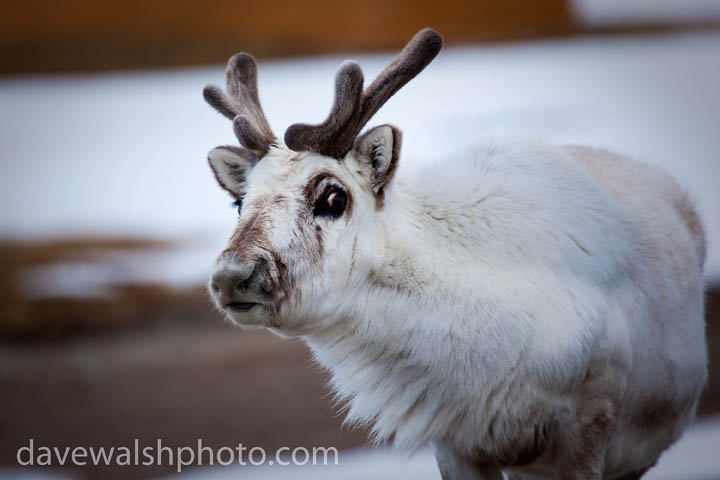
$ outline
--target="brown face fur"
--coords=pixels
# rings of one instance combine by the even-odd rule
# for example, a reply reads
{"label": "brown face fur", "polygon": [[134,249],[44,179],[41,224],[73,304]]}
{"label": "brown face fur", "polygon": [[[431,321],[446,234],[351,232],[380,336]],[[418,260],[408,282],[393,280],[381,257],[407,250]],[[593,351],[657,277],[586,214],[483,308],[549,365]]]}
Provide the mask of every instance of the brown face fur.
{"label": "brown face fur", "polygon": [[[370,262],[358,258],[359,245],[370,245],[372,234],[378,223],[376,216],[382,212],[382,202],[398,162],[400,135],[396,127],[380,126],[361,137],[354,150],[340,160],[313,153],[297,153],[282,147],[274,147],[258,162],[222,146],[210,153],[210,164],[221,186],[242,203],[241,215],[227,247],[219,256],[210,285],[210,293],[218,306],[237,324],[265,326],[285,331],[296,330],[298,325],[309,327],[308,318],[322,311],[324,305],[344,294],[344,285],[349,285],[352,275],[363,275],[362,265]],[[326,209],[330,193],[342,196],[342,209],[330,215]]]}
{"label": "brown face fur", "polygon": [[[222,296],[218,290],[210,290],[218,305],[232,320],[242,324],[259,324],[275,328],[282,328],[282,311],[299,304],[303,290],[315,290],[315,287],[302,288],[322,276],[328,253],[325,243],[330,242],[334,246],[347,235],[346,229],[352,220],[355,201],[353,191],[362,188],[355,179],[347,178],[348,172],[337,160],[311,155],[297,155],[277,150],[261,162],[237,186],[243,189],[229,189],[235,198],[242,198],[243,205],[236,229],[231,236],[227,247],[218,258],[216,271],[231,268],[235,265],[255,264],[252,278],[235,294]],[[315,207],[327,189],[341,190],[346,196],[346,205],[341,216],[337,218],[318,217],[314,213]],[[249,312],[234,312],[225,307],[231,301],[253,302],[259,304]],[[227,172],[236,173],[239,168],[230,166]],[[218,177],[226,181],[221,172]]]}

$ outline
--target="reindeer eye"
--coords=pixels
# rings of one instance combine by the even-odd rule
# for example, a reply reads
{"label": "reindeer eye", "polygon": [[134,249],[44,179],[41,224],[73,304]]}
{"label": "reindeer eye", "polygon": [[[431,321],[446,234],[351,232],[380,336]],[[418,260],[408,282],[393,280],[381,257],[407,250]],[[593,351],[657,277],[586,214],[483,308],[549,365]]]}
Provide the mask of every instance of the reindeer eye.
{"label": "reindeer eye", "polygon": [[345,210],[347,199],[346,193],[341,189],[337,187],[328,187],[315,204],[313,214],[316,216],[326,216],[332,218],[337,218],[341,216]]}
{"label": "reindeer eye", "polygon": [[232,206],[237,209],[238,216],[242,215],[241,214],[242,206],[242,199],[238,199],[232,202]]}

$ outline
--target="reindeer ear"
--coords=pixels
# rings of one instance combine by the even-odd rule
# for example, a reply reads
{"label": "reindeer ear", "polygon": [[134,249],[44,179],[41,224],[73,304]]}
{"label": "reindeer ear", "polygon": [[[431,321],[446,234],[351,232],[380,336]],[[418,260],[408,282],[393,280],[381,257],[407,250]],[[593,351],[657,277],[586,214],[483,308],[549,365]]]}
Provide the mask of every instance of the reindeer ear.
{"label": "reindeer ear", "polygon": [[244,195],[246,188],[246,176],[259,159],[256,154],[246,149],[233,146],[221,146],[210,151],[208,155],[208,162],[220,186],[236,198],[240,198]]}
{"label": "reindeer ear", "polygon": [[390,125],[382,125],[369,130],[357,139],[353,149],[356,153],[356,157],[362,163],[366,163],[371,176],[371,182],[373,190],[376,194],[381,194],[382,190],[390,181],[395,172],[399,160],[402,137],[402,133],[397,127]]}

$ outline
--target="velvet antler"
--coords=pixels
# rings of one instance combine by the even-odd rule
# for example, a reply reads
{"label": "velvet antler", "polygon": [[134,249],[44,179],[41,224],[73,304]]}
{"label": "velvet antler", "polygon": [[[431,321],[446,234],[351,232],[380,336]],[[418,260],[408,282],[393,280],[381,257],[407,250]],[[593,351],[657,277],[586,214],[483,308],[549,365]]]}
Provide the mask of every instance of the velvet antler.
{"label": "velvet antler", "polygon": [[286,130],[284,138],[287,146],[294,151],[314,151],[327,156],[342,159],[352,147],[355,139],[365,125],[376,112],[401,88],[424,69],[438,54],[442,46],[442,38],[436,31],[426,28],[417,33],[403,50],[369,86],[361,93],[363,77],[360,67],[353,62],[346,62],[337,73],[335,84],[335,101],[329,115],[325,121],[318,125],[293,124]]}
{"label": "velvet antler", "polygon": [[206,101],[220,113],[233,121],[233,129],[240,143],[247,149],[252,151],[260,158],[266,154],[271,144],[277,141],[267,121],[259,101],[257,86],[257,64],[254,58],[246,53],[238,53],[229,59],[226,70],[226,83],[227,95],[218,87],[214,85],[209,85],[204,88],[203,95]]}

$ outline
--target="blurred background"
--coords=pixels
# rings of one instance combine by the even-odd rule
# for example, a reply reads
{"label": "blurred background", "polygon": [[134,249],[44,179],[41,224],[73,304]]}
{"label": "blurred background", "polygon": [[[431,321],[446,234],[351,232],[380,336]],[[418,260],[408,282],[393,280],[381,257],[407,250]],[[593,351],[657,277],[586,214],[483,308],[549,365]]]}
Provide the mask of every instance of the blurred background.
{"label": "blurred background", "polygon": [[[167,446],[194,445],[199,437],[211,448],[241,443],[273,450],[282,446],[333,446],[339,449],[343,478],[440,478],[428,451],[410,458],[365,446],[365,431],[342,428],[342,416],[325,386],[326,378],[302,343],[229,328],[211,307],[202,285],[234,225],[236,213],[206,167],[206,152],[216,145],[236,143],[230,123],[202,102],[203,85],[224,82],[224,62],[236,51],[248,51],[260,60],[259,89],[266,115],[279,136],[291,122],[323,120],[331,104],[334,71],[347,57],[360,61],[367,79],[374,77],[417,30],[430,25],[443,35],[447,44],[437,60],[386,105],[372,123],[392,122],[404,129],[403,162],[429,162],[480,137],[517,132],[559,143],[581,143],[609,148],[664,167],[689,189],[704,220],[709,239],[707,315],[712,374],[699,413],[698,424],[647,478],[719,479],[720,407],[720,293],[720,214],[720,0],[371,0],[345,3],[332,0],[295,1],[69,0],[64,2],[29,0],[3,5],[0,30],[0,478],[155,478],[172,474],[176,467],[76,467],[36,470],[17,467],[16,452],[32,438],[36,444],[55,446],[131,446],[134,438],[150,445],[160,437]],[[252,478],[337,478],[339,470],[232,467],[224,470],[197,468],[189,476],[223,478],[230,471]]]}

